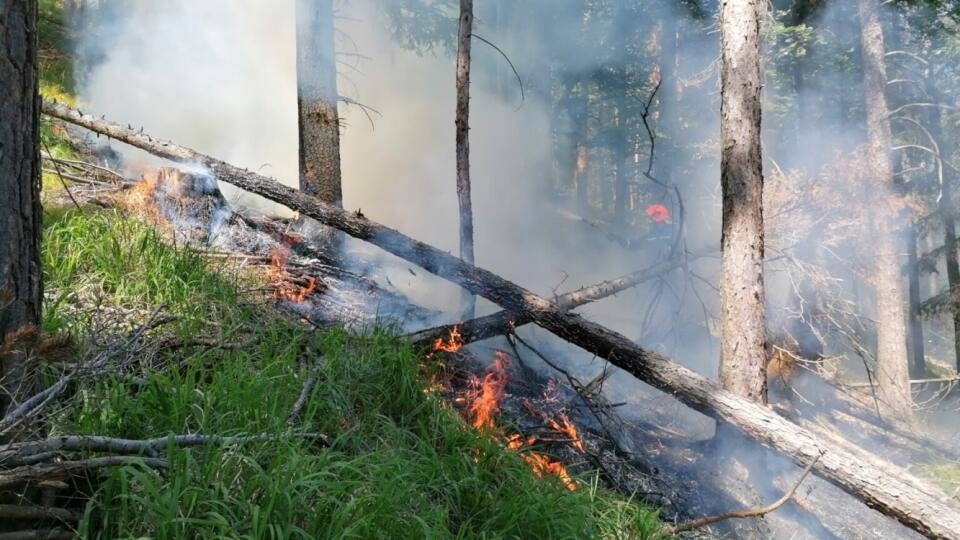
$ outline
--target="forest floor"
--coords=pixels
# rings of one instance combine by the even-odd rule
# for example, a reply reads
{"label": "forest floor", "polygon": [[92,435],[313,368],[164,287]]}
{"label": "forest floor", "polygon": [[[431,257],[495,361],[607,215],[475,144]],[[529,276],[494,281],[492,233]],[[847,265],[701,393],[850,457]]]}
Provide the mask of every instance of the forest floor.
{"label": "forest floor", "polygon": [[[250,442],[166,449],[164,470],[138,462],[87,475],[71,485],[72,507],[80,513],[75,532],[82,538],[612,538],[654,538],[662,536],[656,512],[601,488],[596,478],[580,478],[580,489],[571,492],[555,477],[538,478],[519,454],[501,447],[489,434],[476,431],[426,388],[432,368],[417,351],[385,329],[357,335],[338,330],[319,330],[286,318],[262,298],[263,279],[227,259],[212,260],[189,248],[172,244],[161,232],[117,210],[74,205],[57,173],[44,173],[44,332],[71,336],[76,348],[66,365],[95,357],[135,326],[157,316],[166,317],[124,367],[77,381],[68,401],[48,417],[44,435],[92,435],[145,440],[186,433],[225,436],[266,435]],[[73,102],[72,70],[61,1],[41,0],[41,93],[62,102]],[[64,160],[83,157],[66,133],[45,119],[42,126],[42,150]],[[287,421],[308,376],[317,381],[295,421]],[[63,372],[63,362],[45,367],[48,383]]]}

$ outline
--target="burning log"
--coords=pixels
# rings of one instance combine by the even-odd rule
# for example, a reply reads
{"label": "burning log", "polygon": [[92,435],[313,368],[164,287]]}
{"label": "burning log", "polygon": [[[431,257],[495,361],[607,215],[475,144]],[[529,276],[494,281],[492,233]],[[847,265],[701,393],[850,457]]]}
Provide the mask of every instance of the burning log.
{"label": "burning log", "polygon": [[168,159],[205,166],[220,180],[284,205],[307,216],[388,251],[495,303],[512,312],[526,315],[539,325],[565,340],[601,357],[647,383],[670,394],[690,407],[736,428],[749,437],[788,456],[799,465],[806,466],[826,450],[814,467],[815,473],[876,509],[922,534],[935,538],[960,539],[960,507],[935,487],[919,480],[906,471],[859,449],[835,448],[812,433],[786,420],[765,406],[745,400],[724,390],[715,382],[661,355],[640,347],[623,335],[571,313],[489,271],[470,265],[447,253],[359,215],[325,203],[271,179],[170,143],[80,113],[62,105],[43,102],[43,113],[114,138]]}

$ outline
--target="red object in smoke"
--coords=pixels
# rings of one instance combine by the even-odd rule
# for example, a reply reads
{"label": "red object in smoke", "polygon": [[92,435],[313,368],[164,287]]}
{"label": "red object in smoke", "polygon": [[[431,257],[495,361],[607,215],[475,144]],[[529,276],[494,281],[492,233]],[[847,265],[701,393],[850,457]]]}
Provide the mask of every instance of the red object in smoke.
{"label": "red object in smoke", "polygon": [[647,207],[646,211],[646,215],[654,221],[658,223],[666,221],[670,217],[668,209],[664,206],[659,204],[654,204]]}

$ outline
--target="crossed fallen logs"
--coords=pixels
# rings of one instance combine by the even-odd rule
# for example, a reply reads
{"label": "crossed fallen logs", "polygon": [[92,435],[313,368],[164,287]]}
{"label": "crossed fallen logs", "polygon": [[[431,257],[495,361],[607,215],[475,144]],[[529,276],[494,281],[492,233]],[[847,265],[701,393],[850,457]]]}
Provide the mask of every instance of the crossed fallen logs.
{"label": "crossed fallen logs", "polygon": [[206,167],[217,179],[278,203],[356,238],[373,244],[499,305],[517,319],[526,318],[563,339],[603,358],[639,379],[673,396],[690,407],[729,425],[763,445],[784,454],[804,468],[811,465],[814,473],[861,500],[870,507],[931,538],[960,539],[960,506],[936,487],[915,477],[905,470],[852,445],[835,445],[783,418],[766,406],[746,400],[722,389],[718,383],[699,374],[664,356],[642,348],[623,335],[585,319],[491,272],[469,264],[443,251],[368,219],[362,215],[335,207],[264,176],[240,168],[189,149],[82,113],[62,105],[44,101],[42,109],[44,113],[171,160]]}

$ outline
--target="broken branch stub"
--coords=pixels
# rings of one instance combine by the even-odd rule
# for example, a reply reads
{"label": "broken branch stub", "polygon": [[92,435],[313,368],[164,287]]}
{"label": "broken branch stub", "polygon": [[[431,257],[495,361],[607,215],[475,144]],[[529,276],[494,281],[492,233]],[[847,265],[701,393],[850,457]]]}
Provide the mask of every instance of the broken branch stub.
{"label": "broken branch stub", "polygon": [[715,382],[661,355],[640,347],[623,335],[571,313],[491,272],[466,263],[450,254],[354,213],[335,207],[264,176],[237,167],[186,148],[85,115],[61,105],[44,101],[44,113],[127,143],[162,157],[182,162],[200,164],[210,169],[218,179],[264,197],[390,252],[497,304],[510,312],[526,314],[537,324],[565,340],[605,359],[643,381],[673,396],[690,407],[732,426],[763,445],[783,453],[801,465],[807,465],[825,450],[813,469],[816,474],[863,501],[869,506],[932,538],[960,539],[960,507],[937,488],[914,477],[905,470],[858,449],[833,448],[812,433],[784,419],[765,406],[745,400],[724,390]]}

